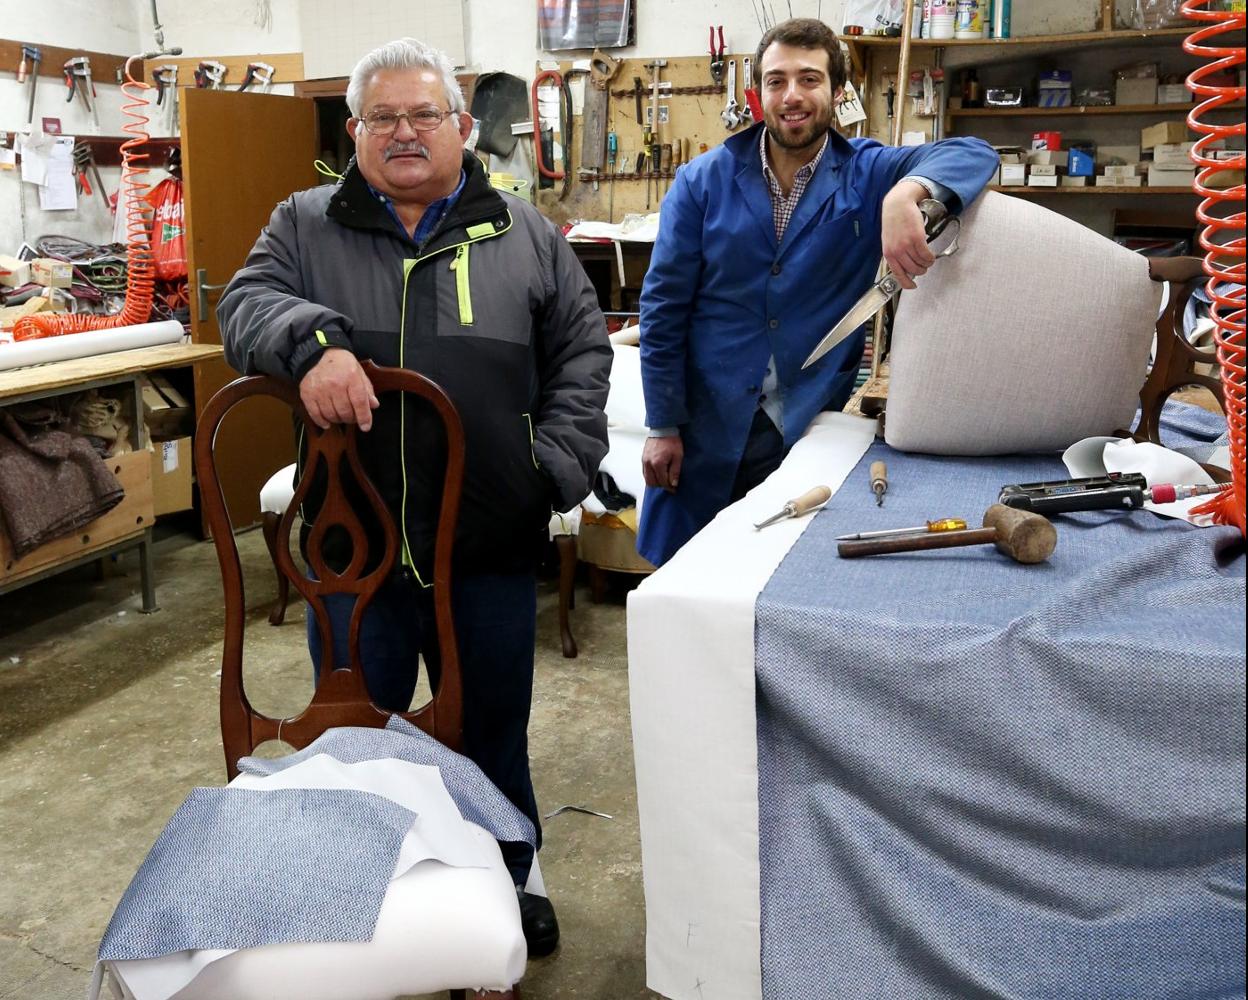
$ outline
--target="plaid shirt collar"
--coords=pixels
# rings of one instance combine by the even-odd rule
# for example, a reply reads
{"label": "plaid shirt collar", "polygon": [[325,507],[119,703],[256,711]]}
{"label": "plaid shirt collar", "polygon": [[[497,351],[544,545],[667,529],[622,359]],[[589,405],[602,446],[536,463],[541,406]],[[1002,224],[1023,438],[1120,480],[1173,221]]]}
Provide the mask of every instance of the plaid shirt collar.
{"label": "plaid shirt collar", "polygon": [[779,182],[770,165],[767,147],[767,128],[760,130],[759,149],[763,172],[768,185],[777,240],[781,241],[798,203],[809,183],[828,146],[830,135],[825,135],[823,143],[814,158],[796,171],[790,193],[786,199]]}
{"label": "plaid shirt collar", "polygon": [[457,201],[464,188],[467,177],[467,172],[461,169],[459,181],[454,191],[447,196],[432,203],[427,207],[413,233],[409,235],[394,206],[389,198],[368,183],[368,189],[379,202],[384,205],[400,230],[418,246],[422,246],[433,234],[445,215]]}

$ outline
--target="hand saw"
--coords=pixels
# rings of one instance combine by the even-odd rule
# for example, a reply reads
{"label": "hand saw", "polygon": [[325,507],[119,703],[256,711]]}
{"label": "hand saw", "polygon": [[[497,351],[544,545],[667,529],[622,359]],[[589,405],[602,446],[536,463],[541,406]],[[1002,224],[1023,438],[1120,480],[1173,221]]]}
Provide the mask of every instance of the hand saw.
{"label": "hand saw", "polygon": [[[801,366],[807,369],[859,328],[901,290],[901,284],[890,269],[886,269],[883,275],[855,304],[818,344]],[[924,226],[929,247],[938,259],[952,255],[958,250],[957,239],[960,230],[960,219],[950,215],[943,204],[933,199],[924,199],[918,204],[925,221]]]}

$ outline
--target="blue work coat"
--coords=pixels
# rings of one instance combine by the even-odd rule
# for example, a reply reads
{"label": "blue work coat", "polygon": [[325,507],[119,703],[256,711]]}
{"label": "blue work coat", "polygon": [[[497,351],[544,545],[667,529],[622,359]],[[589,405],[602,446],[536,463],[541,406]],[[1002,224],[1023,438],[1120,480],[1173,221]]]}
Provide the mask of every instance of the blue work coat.
{"label": "blue work coat", "polygon": [[641,293],[640,342],[642,374],[648,427],[679,427],[685,455],[676,492],[648,487],[639,528],[638,552],[657,565],[662,563],[727,505],[770,359],[774,355],[782,398],[785,448],[790,448],[821,409],[840,409],[850,397],[865,338],[861,332],[850,337],[804,372],[800,366],[819,341],[873,283],[881,254],[881,212],[883,197],[902,178],[913,173],[943,184],[957,196],[954,212],[975,200],[1000,162],[989,144],[974,138],[957,138],[916,147],[886,147],[871,139],[846,139],[834,133],[779,243],[759,151],[759,124],[690,162],[678,172],[662,204],[659,234]]}

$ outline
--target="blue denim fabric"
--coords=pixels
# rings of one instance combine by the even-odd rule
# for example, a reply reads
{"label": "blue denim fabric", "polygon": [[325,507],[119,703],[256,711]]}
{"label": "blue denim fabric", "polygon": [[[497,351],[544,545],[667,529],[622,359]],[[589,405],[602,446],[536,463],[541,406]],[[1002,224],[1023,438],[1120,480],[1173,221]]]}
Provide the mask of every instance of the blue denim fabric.
{"label": "blue denim fabric", "polygon": [[275,943],[370,940],[405,836],[417,817],[412,812],[380,796],[353,790],[196,788],[171,818],[123,895],[102,940],[98,959],[105,961],[152,958],[184,950],[246,948]]}
{"label": "blue denim fabric", "polygon": [[[1058,548],[1047,563],[1023,567],[990,546],[838,560],[837,534],[917,523],[937,515],[968,515],[989,505],[1002,484],[1067,477],[1057,456],[968,459],[902,454],[877,443],[790,551],[757,601],[756,616],[763,995],[772,1000],[820,997],[904,997],[908,1000],[1169,1000],[1245,996],[1245,560],[1243,540],[1235,528],[1200,529],[1146,512],[1095,511],[1057,516]],[[883,510],[870,504],[865,471],[874,459],[887,459],[892,487]],[[1191,444],[1219,428],[1193,413]]]}
{"label": "blue denim fabric", "polygon": [[[529,770],[527,731],[532,696],[537,584],[532,574],[488,574],[460,577],[453,582],[452,604],[464,691],[464,752],[533,824],[538,848],[541,842],[539,815]],[[360,656],[369,693],[378,706],[397,712],[409,709],[416,682],[418,655],[423,655],[435,690],[440,668],[432,590],[401,576],[387,582],[366,609],[360,625]],[[348,663],[347,638],[353,596],[331,594],[326,600],[333,639],[335,665]],[[503,843],[504,858],[517,884],[526,882],[534,851],[526,844]],[[307,615],[308,644],[314,672],[320,662],[321,644],[314,616]]]}

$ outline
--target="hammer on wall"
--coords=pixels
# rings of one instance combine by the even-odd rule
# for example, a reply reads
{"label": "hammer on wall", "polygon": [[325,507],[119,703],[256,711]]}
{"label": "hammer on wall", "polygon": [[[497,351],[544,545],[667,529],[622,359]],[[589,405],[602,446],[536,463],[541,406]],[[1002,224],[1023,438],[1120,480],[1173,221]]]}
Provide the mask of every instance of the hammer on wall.
{"label": "hammer on wall", "polygon": [[985,513],[982,528],[926,534],[889,539],[846,541],[838,544],[838,555],[844,558],[986,544],[995,544],[998,549],[1019,563],[1034,564],[1047,560],[1056,547],[1057,535],[1053,524],[1040,515],[994,503]]}

